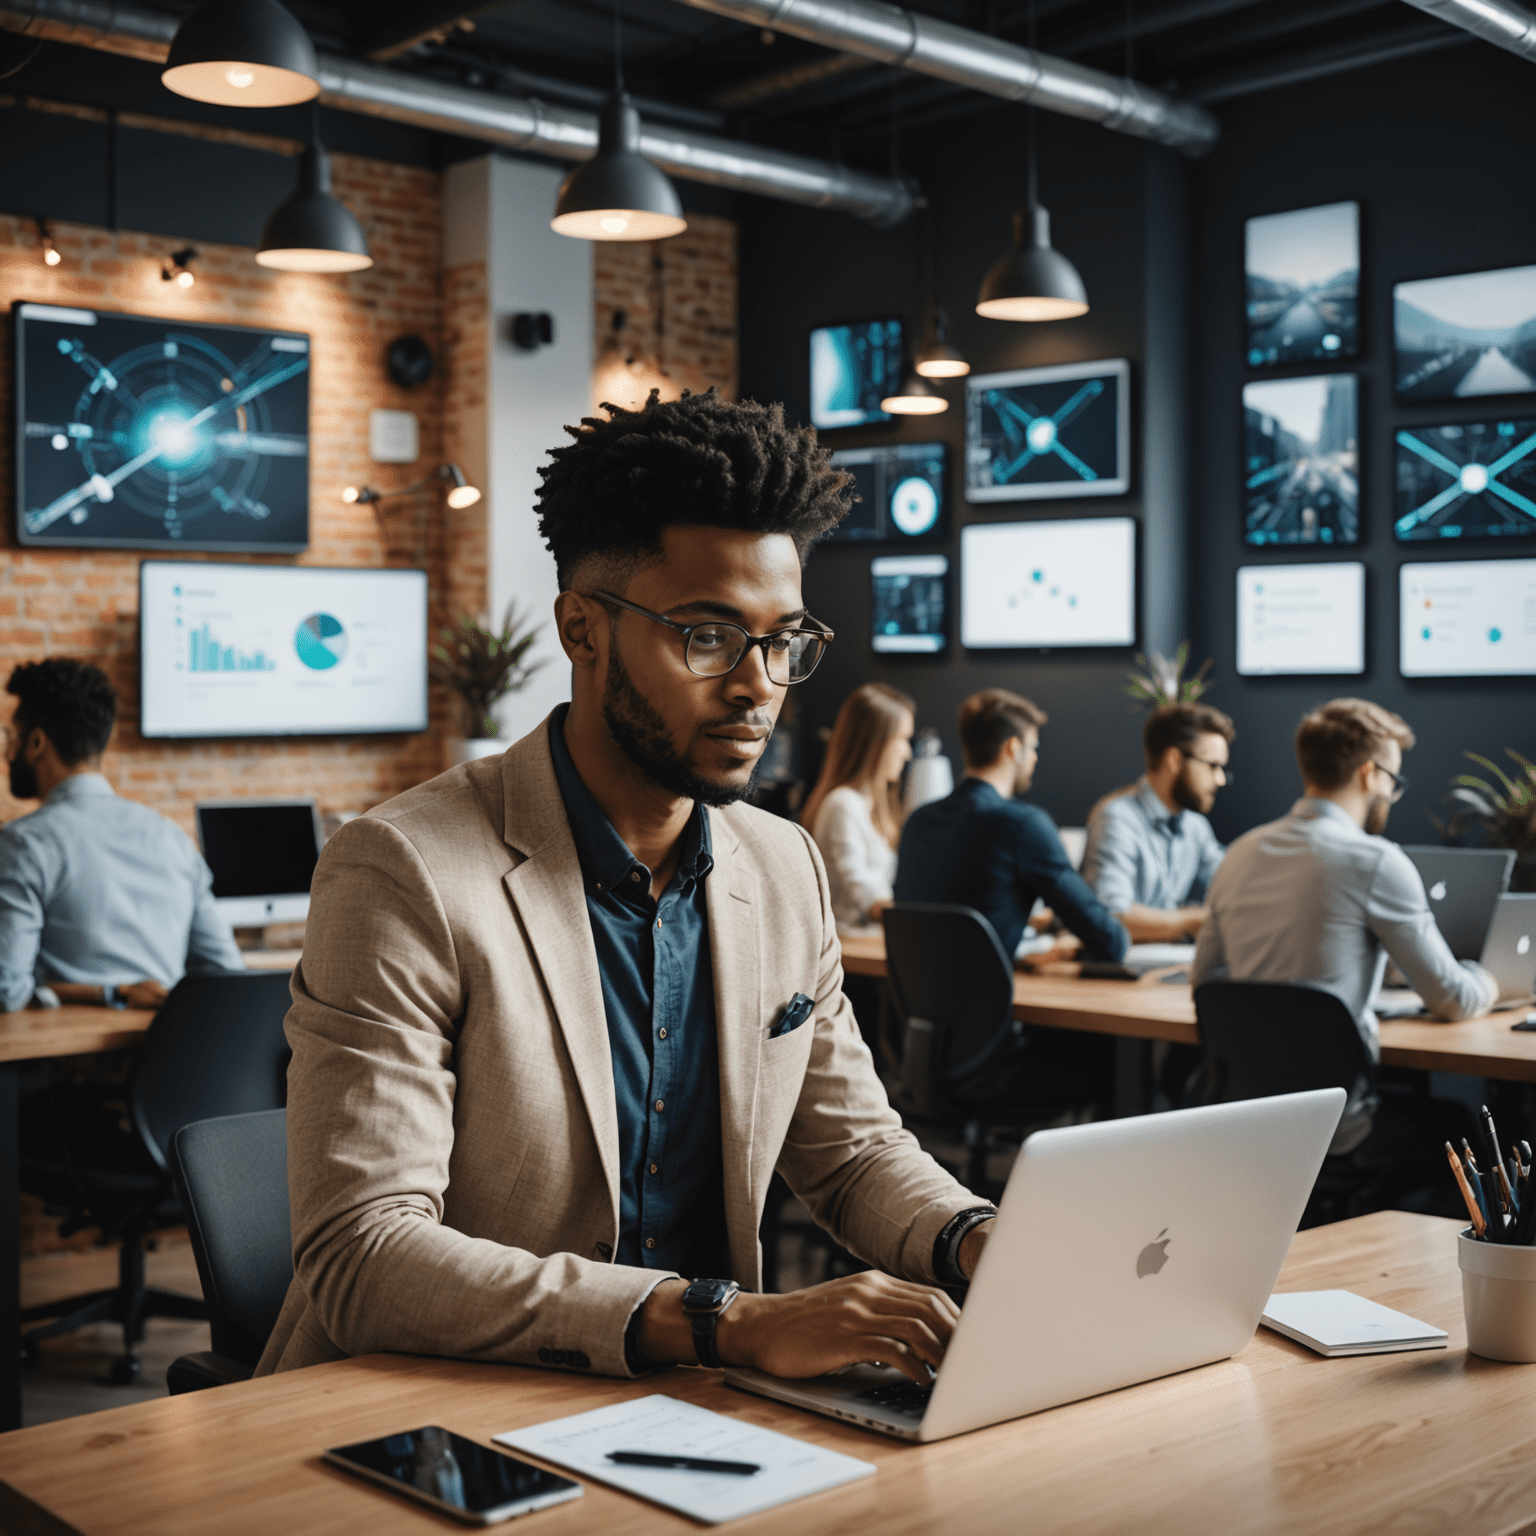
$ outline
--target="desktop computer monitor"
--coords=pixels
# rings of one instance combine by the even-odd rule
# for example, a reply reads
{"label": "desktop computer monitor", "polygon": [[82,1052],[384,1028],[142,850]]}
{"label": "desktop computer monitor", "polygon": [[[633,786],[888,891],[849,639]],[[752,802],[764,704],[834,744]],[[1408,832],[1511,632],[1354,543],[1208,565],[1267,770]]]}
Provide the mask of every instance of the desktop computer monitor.
{"label": "desktop computer monitor", "polygon": [[271,799],[203,802],[194,806],[199,845],[212,873],[214,902],[233,928],[304,920],[308,914],[310,885],[323,838],[320,818],[313,799]]}

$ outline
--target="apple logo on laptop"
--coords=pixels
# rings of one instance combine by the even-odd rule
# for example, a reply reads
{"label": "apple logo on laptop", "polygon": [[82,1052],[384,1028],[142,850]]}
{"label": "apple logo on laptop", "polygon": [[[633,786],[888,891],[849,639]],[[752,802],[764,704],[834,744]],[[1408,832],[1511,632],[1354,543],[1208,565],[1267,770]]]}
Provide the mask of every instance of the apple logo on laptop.
{"label": "apple logo on laptop", "polygon": [[1158,1239],[1148,1244],[1139,1254],[1136,1267],[1138,1279],[1158,1274],[1168,1261],[1167,1248],[1171,1240],[1166,1235],[1168,1229],[1164,1228],[1158,1235]]}
{"label": "apple logo on laptop", "polygon": [[1515,947],[1516,954],[1520,956],[1525,956],[1531,951],[1531,939],[1529,935],[1522,935],[1518,940]]}
{"label": "apple logo on laptop", "polygon": [[1431,899],[1438,902],[1444,900],[1447,893],[1447,889],[1444,880],[1437,880],[1430,890],[1429,893]]}

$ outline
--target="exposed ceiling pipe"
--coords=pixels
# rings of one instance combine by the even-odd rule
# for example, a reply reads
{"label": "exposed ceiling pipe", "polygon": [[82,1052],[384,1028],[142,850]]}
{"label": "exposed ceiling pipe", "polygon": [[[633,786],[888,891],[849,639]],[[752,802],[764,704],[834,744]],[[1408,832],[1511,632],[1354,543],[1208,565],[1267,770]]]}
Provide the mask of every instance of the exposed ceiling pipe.
{"label": "exposed ceiling pipe", "polygon": [[1406,0],[1414,7],[1442,21],[1531,61],[1536,61],[1536,15],[1513,0]]}
{"label": "exposed ceiling pipe", "polygon": [[1110,129],[1153,140],[1195,156],[1210,151],[1220,134],[1216,119],[1206,110],[1143,85],[876,0],[682,0],[686,4],[756,27],[777,31],[996,96],[1100,123]]}
{"label": "exposed ceiling pipe", "polygon": [[[508,149],[574,161],[587,160],[597,151],[598,125],[595,113],[527,98],[478,91],[323,54],[319,55],[322,104],[475,139]],[[914,208],[913,188],[905,181],[683,128],[644,124],[640,150],[669,173],[708,184],[858,216],[880,228],[902,222]],[[178,21],[127,0],[0,0],[0,30],[74,44],[162,63]]]}

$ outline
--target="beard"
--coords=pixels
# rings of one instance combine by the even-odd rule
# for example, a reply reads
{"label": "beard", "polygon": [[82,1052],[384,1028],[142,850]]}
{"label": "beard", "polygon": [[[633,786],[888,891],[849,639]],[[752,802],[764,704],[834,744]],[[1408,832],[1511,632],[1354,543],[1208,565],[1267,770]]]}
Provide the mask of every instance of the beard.
{"label": "beard", "polygon": [[1208,813],[1214,803],[1214,795],[1202,796],[1188,781],[1185,773],[1181,773],[1171,787],[1172,797],[1181,808],[1204,814]]}
{"label": "beard", "polygon": [[9,790],[12,797],[18,800],[28,800],[40,798],[40,789],[34,768],[19,755],[9,762]]}
{"label": "beard", "polygon": [[1373,796],[1367,804],[1364,829],[1369,835],[1378,836],[1383,834],[1388,822],[1392,802],[1385,796]]}
{"label": "beard", "polygon": [[[700,776],[674,748],[663,717],[635,685],[615,648],[611,648],[602,706],[603,719],[619,748],[653,783],[677,796],[710,806],[726,806],[748,797],[757,786],[761,757],[743,785],[716,783]],[[707,727],[763,723],[747,711],[709,722]]]}

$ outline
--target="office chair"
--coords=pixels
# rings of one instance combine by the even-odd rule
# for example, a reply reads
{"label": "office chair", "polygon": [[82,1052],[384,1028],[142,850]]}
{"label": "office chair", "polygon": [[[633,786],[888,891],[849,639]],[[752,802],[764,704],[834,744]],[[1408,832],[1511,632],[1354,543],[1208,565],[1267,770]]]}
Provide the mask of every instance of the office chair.
{"label": "office chair", "polygon": [[285,1101],[285,1077],[289,1053],[282,1025],[290,1002],[287,973],[239,971],[188,976],[176,985],[152,1021],[134,1066],[128,1092],[128,1130],[91,1124],[81,1114],[53,1124],[50,1148],[23,1147],[22,1187],[68,1215],[62,1230],[69,1232],[93,1224],[121,1243],[117,1287],[22,1311],[23,1324],[52,1319],[22,1335],[23,1360],[34,1364],[40,1340],[99,1321],[116,1321],[123,1326],[125,1353],[111,1367],[111,1380],[120,1384],[137,1380],[140,1367],[135,1351],[148,1316],[207,1317],[203,1300],[146,1286],[144,1241],[151,1232],[180,1219],[170,1164],[171,1139],[185,1124],[216,1116],[279,1108]]}
{"label": "office chair", "polygon": [[174,1395],[250,1378],[277,1320],[294,1273],[287,1175],[286,1110],[274,1110],[196,1122],[181,1129],[174,1139],[176,1182],[210,1315],[212,1351],[186,1354],[173,1361],[167,1372],[168,1390]]}

